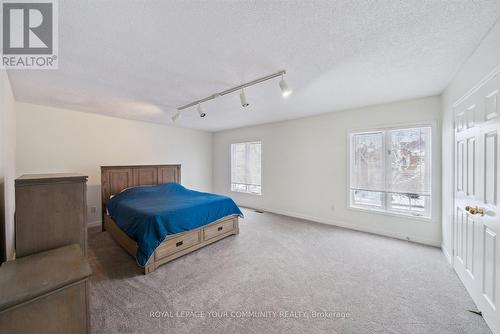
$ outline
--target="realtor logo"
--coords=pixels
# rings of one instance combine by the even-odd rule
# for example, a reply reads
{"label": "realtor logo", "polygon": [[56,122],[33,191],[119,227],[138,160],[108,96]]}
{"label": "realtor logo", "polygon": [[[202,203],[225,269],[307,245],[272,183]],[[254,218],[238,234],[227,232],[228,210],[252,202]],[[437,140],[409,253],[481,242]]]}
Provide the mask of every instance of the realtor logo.
{"label": "realtor logo", "polygon": [[40,0],[36,1],[16,0],[1,0],[2,10],[2,58],[1,67],[9,69],[56,69],[58,65],[57,56],[57,36],[58,29],[57,22],[57,4],[55,0]]}

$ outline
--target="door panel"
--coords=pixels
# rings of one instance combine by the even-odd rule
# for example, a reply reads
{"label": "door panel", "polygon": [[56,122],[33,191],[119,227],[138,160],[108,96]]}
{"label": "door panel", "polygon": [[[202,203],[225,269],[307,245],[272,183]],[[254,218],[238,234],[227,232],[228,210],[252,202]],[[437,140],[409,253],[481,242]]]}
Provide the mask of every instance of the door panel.
{"label": "door panel", "polygon": [[495,265],[496,249],[496,233],[484,226],[484,251],[483,256],[484,262],[483,293],[485,297],[492,307],[495,307],[496,271]]}
{"label": "door panel", "polygon": [[475,222],[472,216],[468,216],[467,218],[466,231],[466,257],[465,266],[469,274],[473,277],[474,252],[474,228]]}
{"label": "door panel", "polygon": [[497,205],[497,187],[495,186],[497,183],[497,159],[496,155],[497,149],[497,135],[496,131],[485,134],[485,159],[484,195],[484,203],[486,204]]}
{"label": "door panel", "polygon": [[459,141],[457,144],[457,190],[459,191],[463,191],[464,189],[464,165],[465,161],[464,156],[465,151],[464,148],[464,141]]}
{"label": "door panel", "polygon": [[498,100],[498,92],[500,88],[500,74],[489,80],[481,87],[455,107],[455,178],[456,182],[455,191],[455,209],[453,263],[454,268],[494,333],[500,333],[500,311],[497,304],[500,297],[500,269],[499,258],[500,244],[497,236],[500,232],[500,209],[498,205],[498,192],[500,187],[498,176],[500,149],[498,141],[498,133],[500,129],[500,122]]}
{"label": "door panel", "polygon": [[467,128],[471,128],[475,126],[476,114],[476,106],[477,105],[473,104],[466,109],[465,114],[466,120],[466,124]]}
{"label": "door panel", "polygon": [[470,196],[474,196],[475,194],[475,165],[476,157],[475,142],[476,144],[475,138],[469,138],[467,141],[467,195]]}
{"label": "door panel", "polygon": [[455,253],[459,261],[463,261],[462,248],[463,250],[462,243],[462,227],[464,215],[463,210],[458,207],[457,206],[456,213],[457,211],[455,222]]}

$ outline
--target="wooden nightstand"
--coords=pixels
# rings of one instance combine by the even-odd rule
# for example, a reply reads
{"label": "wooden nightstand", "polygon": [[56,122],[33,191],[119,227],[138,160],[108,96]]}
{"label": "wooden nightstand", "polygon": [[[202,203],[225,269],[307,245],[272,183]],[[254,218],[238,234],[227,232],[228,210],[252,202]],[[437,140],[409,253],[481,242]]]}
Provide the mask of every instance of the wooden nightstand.
{"label": "wooden nightstand", "polygon": [[88,278],[91,273],[90,267],[78,244],[67,246],[5,262],[0,268],[0,328],[3,333],[17,334],[32,333],[68,333],[77,334],[90,332],[89,317],[89,287]]}

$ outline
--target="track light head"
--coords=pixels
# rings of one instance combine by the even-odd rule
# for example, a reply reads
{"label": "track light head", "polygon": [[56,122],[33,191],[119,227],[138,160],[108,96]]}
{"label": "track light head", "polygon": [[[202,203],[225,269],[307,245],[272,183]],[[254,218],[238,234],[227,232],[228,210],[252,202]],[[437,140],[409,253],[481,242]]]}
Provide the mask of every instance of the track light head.
{"label": "track light head", "polygon": [[245,89],[242,89],[240,95],[240,99],[242,107],[246,107],[249,106],[249,102],[248,104],[246,97],[244,90]]}
{"label": "track light head", "polygon": [[283,74],[279,83],[280,88],[282,92],[282,96],[285,97],[287,97],[291,95],[292,94],[292,90],[289,87],[287,83],[284,79]]}
{"label": "track light head", "polygon": [[172,119],[173,122],[175,122],[180,118],[181,114],[180,110],[179,112],[178,110],[175,115],[173,115],[171,119]]}
{"label": "track light head", "polygon": [[176,121],[180,117],[183,110],[197,106],[197,111],[200,117],[206,117],[206,114],[200,104],[234,92],[240,91],[240,100],[242,107],[248,107],[249,105],[244,89],[261,83],[266,81],[280,77],[279,86],[282,92],[282,97],[287,97],[292,94],[292,90],[288,85],[284,78],[285,70],[282,70],[275,73],[242,84],[225,90],[218,93],[215,93],[202,99],[197,100],[184,105],[177,108],[177,113],[172,117],[172,121]]}
{"label": "track light head", "polygon": [[197,107],[197,111],[200,117],[202,118],[206,116],[206,115],[205,111],[204,113],[201,106],[202,105],[198,103]]}

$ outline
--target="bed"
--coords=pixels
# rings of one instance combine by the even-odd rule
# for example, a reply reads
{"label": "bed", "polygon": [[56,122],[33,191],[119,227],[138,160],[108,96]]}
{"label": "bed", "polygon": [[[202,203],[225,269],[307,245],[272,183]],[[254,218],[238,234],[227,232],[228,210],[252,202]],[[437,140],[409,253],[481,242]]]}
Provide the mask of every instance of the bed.
{"label": "bed", "polygon": [[163,264],[231,235],[237,235],[239,231],[238,219],[243,214],[230,198],[213,194],[193,191],[183,187],[180,183],[181,179],[181,165],[138,165],[136,166],[101,166],[101,184],[103,229],[109,232],[114,240],[136,259],[139,266],[144,268],[144,273],[148,274]]}

